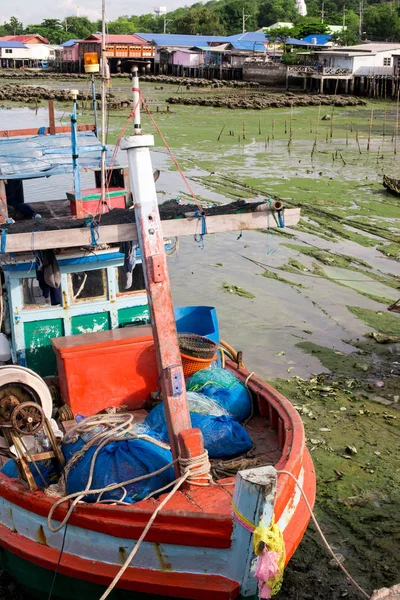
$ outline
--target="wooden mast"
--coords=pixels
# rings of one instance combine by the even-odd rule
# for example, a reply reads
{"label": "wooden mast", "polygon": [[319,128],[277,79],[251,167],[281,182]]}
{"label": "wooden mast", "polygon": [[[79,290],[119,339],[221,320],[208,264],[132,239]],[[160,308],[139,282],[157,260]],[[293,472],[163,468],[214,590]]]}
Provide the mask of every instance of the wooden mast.
{"label": "wooden mast", "polygon": [[[124,138],[120,149],[127,150],[130,178],[134,201],[135,216],[149,305],[163,400],[166,414],[171,449],[174,459],[180,455],[178,435],[192,428],[187,401],[185,383],[179,347],[171,294],[165,250],[149,148],[154,145],[153,135],[143,135],[141,131],[140,116],[140,95],[137,69],[133,70],[132,89],[134,97],[134,136]],[[203,440],[199,430],[193,429],[192,433],[196,438],[196,454],[203,452]],[[179,476],[179,465],[176,465],[176,472]]]}

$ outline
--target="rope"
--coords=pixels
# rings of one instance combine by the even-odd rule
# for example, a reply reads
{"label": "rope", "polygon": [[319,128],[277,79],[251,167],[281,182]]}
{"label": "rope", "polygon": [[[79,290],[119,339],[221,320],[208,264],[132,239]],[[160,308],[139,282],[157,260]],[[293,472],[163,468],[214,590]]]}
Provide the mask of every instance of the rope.
{"label": "rope", "polygon": [[[176,482],[172,490],[158,506],[154,511],[146,526],[125,562],[107,589],[99,600],[105,600],[115,587],[137,553],[141,545],[157,516],[162,509],[168,502],[183,483],[187,480],[193,485],[209,485],[207,484],[200,484],[193,481],[193,478],[197,478],[200,474],[204,474],[207,478],[211,478],[209,470],[208,454],[206,450],[200,457],[185,459],[179,458],[179,463],[184,472],[180,478]],[[206,466],[208,463],[208,472],[206,472]]]}
{"label": "rope", "polygon": [[361,587],[349,573],[346,569],[338,559],[325,537],[317,521],[313,511],[305,494],[298,480],[290,471],[280,470],[276,472],[279,475],[285,475],[289,476],[293,479],[301,494],[309,512],[315,526],[322,540],[324,545],[335,561],[348,579],[360,592],[365,598],[370,599],[370,595]]}

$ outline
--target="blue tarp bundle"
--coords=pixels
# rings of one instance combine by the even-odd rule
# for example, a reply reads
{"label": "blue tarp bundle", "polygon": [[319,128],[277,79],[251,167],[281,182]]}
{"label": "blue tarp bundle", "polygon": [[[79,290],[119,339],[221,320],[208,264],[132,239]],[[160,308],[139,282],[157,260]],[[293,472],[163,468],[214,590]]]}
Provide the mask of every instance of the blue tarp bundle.
{"label": "blue tarp bundle", "polygon": [[[140,439],[126,439],[109,443],[101,449],[96,459],[91,489],[100,489],[114,483],[121,483],[154,472],[165,466],[172,461],[172,455],[170,451],[162,448],[148,441]],[[127,494],[123,497],[124,492],[122,488],[107,492],[102,495],[100,499],[117,501],[123,499],[124,502],[133,503],[142,499],[152,492],[167,485],[174,480],[174,470],[172,466],[159,474],[135,483],[125,486]],[[97,446],[93,446],[88,449],[84,455],[70,470],[67,479],[67,489],[69,494],[85,490],[88,481],[91,462]],[[80,437],[75,443],[64,444],[62,449],[67,462],[86,444]],[[96,502],[99,494],[88,494],[82,499],[87,502]]]}
{"label": "blue tarp bundle", "polygon": [[[230,416],[225,415],[215,416],[190,412],[192,427],[200,429],[203,435],[205,448],[208,452],[210,458],[232,457],[249,451],[252,447],[252,441],[246,430]],[[164,406],[161,404],[151,410],[146,418],[145,423],[149,428],[151,432],[150,434],[167,443],[169,442]]]}

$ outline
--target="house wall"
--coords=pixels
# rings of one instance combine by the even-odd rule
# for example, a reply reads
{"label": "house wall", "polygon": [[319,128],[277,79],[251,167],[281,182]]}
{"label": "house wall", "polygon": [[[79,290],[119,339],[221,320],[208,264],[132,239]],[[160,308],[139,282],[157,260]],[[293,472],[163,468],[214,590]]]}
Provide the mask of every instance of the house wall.
{"label": "house wall", "polygon": [[[373,55],[369,54],[362,56],[347,57],[342,55],[337,55],[334,53],[324,52],[318,55],[318,62],[324,66],[335,68],[349,68],[353,74],[358,76],[363,75],[393,75],[393,58],[392,56],[393,50],[388,50],[383,52],[379,52]],[[390,59],[390,65],[384,63]]]}
{"label": "house wall", "polygon": [[29,49],[23,48],[0,48],[0,56],[2,59],[23,60],[30,60],[30,53]]}
{"label": "house wall", "polygon": [[55,59],[55,50],[50,45],[46,44],[39,44],[33,43],[35,44],[26,44],[30,52],[30,58],[33,60],[37,60],[50,61]]}
{"label": "house wall", "polygon": [[61,56],[62,61],[66,61],[67,62],[72,61],[74,62],[79,60],[79,44],[77,43],[72,46],[66,47],[62,47]]}
{"label": "house wall", "polygon": [[203,63],[201,55],[202,54],[183,52],[178,50],[173,53],[172,58],[172,64],[177,65],[192,67],[198,66]]}

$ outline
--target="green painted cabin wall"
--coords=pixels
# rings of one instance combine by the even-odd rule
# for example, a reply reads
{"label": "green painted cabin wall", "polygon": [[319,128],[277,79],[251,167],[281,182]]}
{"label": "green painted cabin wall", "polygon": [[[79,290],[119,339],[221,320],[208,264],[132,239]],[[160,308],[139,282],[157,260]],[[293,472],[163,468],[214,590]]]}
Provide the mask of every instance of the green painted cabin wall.
{"label": "green painted cabin wall", "polygon": [[42,377],[54,375],[57,371],[56,358],[51,345],[51,338],[64,336],[64,325],[62,319],[52,319],[50,320],[45,320],[28,322],[24,323],[24,331],[27,367],[33,370]]}
{"label": "green painted cabin wall", "polygon": [[133,323],[138,325],[150,323],[150,314],[149,309],[147,304],[143,306],[126,307],[118,310],[118,318],[119,326],[122,326]]}
{"label": "green painted cabin wall", "polygon": [[110,323],[111,321],[109,312],[102,312],[98,313],[87,314],[76,316],[71,319],[71,331],[72,335],[82,334],[108,330],[110,329]]}

